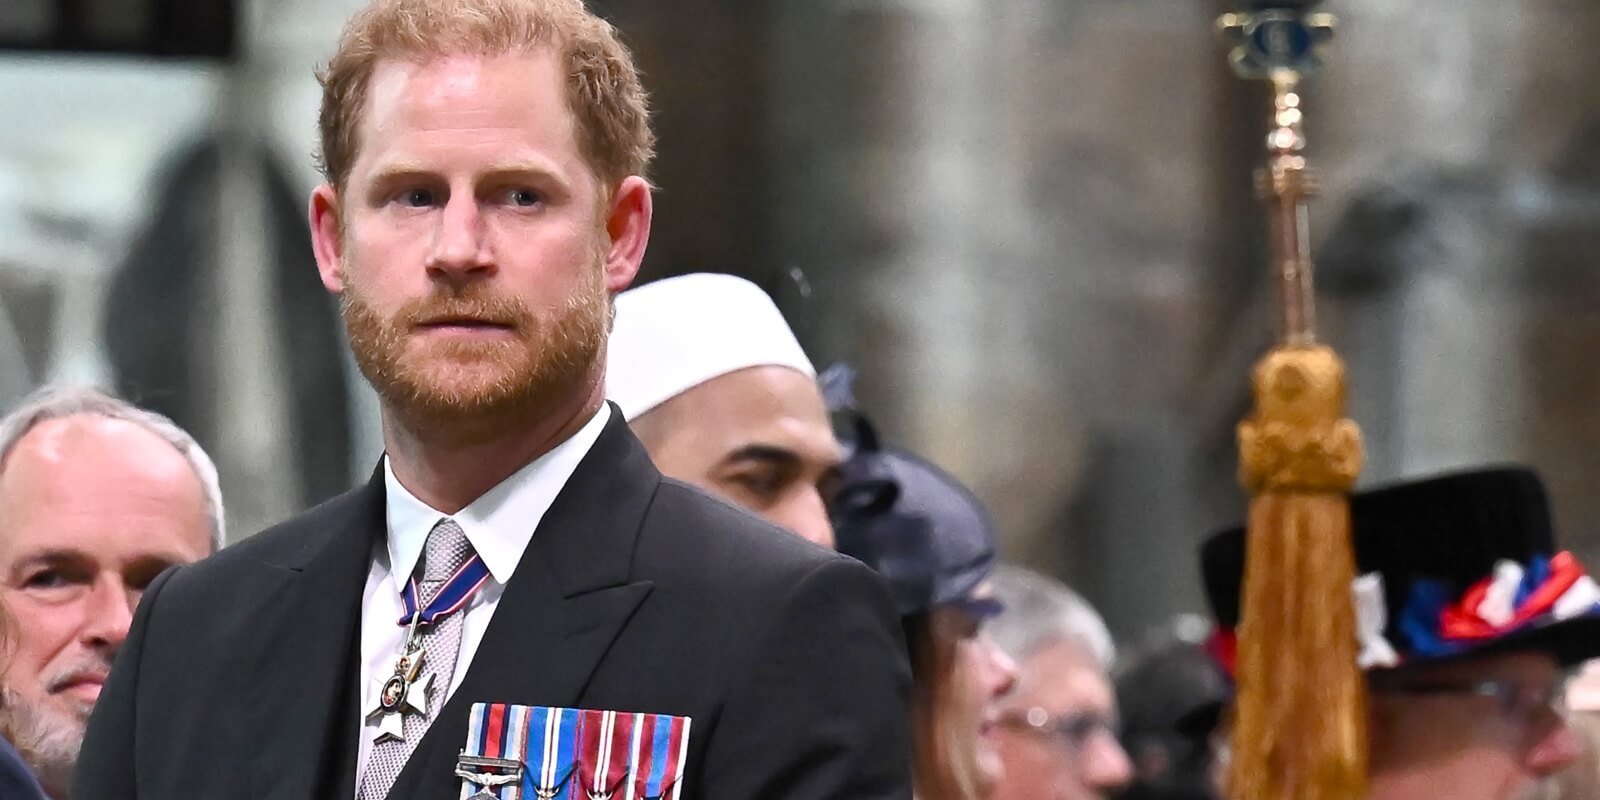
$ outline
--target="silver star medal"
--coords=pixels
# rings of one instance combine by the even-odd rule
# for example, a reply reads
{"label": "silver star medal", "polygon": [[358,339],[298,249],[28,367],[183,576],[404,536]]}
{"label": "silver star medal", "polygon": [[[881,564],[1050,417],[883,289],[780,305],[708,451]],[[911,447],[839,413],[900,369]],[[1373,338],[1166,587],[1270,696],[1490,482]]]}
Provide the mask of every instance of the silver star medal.
{"label": "silver star medal", "polygon": [[366,722],[379,721],[379,726],[374,738],[375,744],[391,740],[403,740],[403,725],[406,714],[414,713],[427,716],[428,694],[434,677],[433,673],[421,673],[425,653],[415,639],[420,614],[414,614],[406,642],[396,660],[390,676],[386,678],[378,677],[373,680],[378,689],[377,706],[368,713]]}

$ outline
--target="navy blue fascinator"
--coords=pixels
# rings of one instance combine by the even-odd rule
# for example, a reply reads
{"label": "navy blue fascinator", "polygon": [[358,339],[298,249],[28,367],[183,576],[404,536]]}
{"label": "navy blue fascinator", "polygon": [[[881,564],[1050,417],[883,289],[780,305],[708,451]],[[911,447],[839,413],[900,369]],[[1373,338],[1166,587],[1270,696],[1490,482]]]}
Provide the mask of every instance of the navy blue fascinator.
{"label": "navy blue fascinator", "polygon": [[[996,615],[1002,606],[992,598],[974,596],[977,589],[997,561],[996,535],[985,508],[972,492],[944,470],[910,453],[884,446],[871,422],[848,406],[842,412],[850,422],[844,437],[848,453],[831,506],[838,550],[863,562],[887,578],[897,607],[903,616],[919,615],[940,607],[959,607],[980,618]],[[846,405],[836,392],[829,392],[834,409]]]}

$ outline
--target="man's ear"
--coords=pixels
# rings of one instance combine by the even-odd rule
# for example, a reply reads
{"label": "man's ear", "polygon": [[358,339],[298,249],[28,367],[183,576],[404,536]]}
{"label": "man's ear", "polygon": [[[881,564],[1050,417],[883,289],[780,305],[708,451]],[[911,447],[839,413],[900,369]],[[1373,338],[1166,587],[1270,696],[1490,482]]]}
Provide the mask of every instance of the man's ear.
{"label": "man's ear", "polygon": [[308,213],[313,249],[322,282],[328,291],[337,294],[344,292],[345,279],[342,258],[342,222],[339,211],[340,207],[337,192],[331,185],[324,183],[316,188],[311,194]]}
{"label": "man's ear", "polygon": [[626,290],[638,273],[647,247],[653,212],[653,200],[649,184],[640,176],[630,176],[623,180],[616,190],[607,213],[606,226],[609,242],[604,261],[605,284],[608,291],[613,294]]}

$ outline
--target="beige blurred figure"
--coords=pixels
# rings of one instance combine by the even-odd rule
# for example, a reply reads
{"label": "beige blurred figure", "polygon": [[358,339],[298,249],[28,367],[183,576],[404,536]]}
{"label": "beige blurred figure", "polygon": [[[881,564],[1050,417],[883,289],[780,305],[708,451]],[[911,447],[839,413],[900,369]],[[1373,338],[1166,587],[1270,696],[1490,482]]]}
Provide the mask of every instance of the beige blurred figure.
{"label": "beige blurred figure", "polygon": [[753,512],[811,541],[833,549],[834,538],[824,501],[824,485],[836,471],[841,455],[813,367],[773,301],[758,286],[730,275],[692,274],[657,281],[616,296],[615,323],[607,350],[607,397],[616,402],[662,474],[700,488]]}
{"label": "beige blurred figure", "polygon": [[1132,780],[1132,764],[1118,740],[1119,722],[1115,691],[1108,673],[1114,659],[1114,645],[1104,622],[1085,600],[1057,581],[1022,568],[1001,565],[992,578],[995,595],[1007,609],[989,625],[992,637],[1019,666],[1016,687],[1001,703],[999,750],[1004,765],[1003,776],[989,800],[1098,800],[1112,796]]}
{"label": "beige blurred figure", "polygon": [[0,600],[14,624],[7,664],[0,676],[0,733],[17,749],[52,799],[65,800],[90,714],[129,629],[134,610],[146,586],[168,566],[195,561],[213,552],[223,539],[223,511],[214,464],[193,439],[168,419],[88,388],[57,388],[34,393],[0,421]]}

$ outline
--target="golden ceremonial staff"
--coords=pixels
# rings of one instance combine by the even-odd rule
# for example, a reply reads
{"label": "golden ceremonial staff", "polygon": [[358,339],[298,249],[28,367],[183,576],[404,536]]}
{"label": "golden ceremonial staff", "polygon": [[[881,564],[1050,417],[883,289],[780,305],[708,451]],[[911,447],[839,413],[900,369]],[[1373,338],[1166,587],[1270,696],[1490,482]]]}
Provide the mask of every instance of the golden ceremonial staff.
{"label": "golden ceremonial staff", "polygon": [[1240,480],[1251,495],[1247,520],[1248,544],[1237,657],[1238,694],[1234,710],[1229,792],[1231,800],[1359,800],[1365,795],[1367,767],[1366,692],[1357,661],[1357,635],[1351,588],[1354,575],[1348,496],[1361,466],[1360,430],[1344,416],[1344,367],[1332,349],[1316,342],[1307,204],[1316,187],[1306,162],[1300,81],[1316,64],[1316,48],[1332,32],[1332,17],[1310,11],[1318,0],[1257,0],[1244,12],[1225,15],[1218,24],[1236,40],[1231,62],[1240,76],[1270,81],[1274,104],[1266,164],[1258,173],[1257,188],[1269,211],[1274,280],[1281,305],[1279,339],[1253,370],[1254,411],[1239,427]]}

